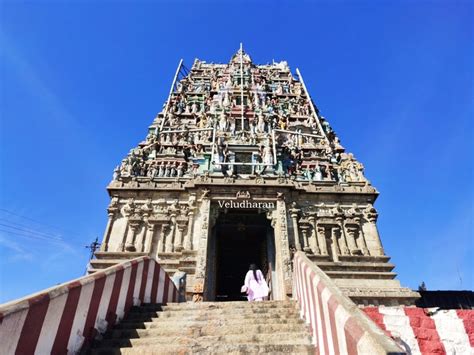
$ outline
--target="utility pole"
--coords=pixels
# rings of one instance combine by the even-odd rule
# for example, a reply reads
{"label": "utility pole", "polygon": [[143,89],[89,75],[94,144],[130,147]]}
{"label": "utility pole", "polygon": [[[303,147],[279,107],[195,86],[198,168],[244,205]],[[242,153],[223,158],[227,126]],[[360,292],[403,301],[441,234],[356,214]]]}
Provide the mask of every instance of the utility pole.
{"label": "utility pole", "polygon": [[85,247],[85,248],[90,249],[90,256],[89,260],[92,260],[94,256],[95,251],[99,249],[100,245],[100,243],[98,241],[98,237],[96,237],[96,238],[90,245],[86,246]]}

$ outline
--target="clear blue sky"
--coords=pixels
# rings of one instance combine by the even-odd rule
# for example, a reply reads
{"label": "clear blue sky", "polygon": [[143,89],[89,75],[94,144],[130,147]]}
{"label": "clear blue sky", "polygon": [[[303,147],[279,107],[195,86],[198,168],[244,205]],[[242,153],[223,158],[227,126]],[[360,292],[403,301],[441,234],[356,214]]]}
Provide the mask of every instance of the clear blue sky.
{"label": "clear blue sky", "polygon": [[263,2],[156,2],[108,1],[2,2],[0,10],[1,101],[0,192],[0,303],[83,275],[89,252],[83,247],[97,236],[101,239],[107,220],[106,209],[109,199],[105,188],[112,176],[113,168],[132,147],[145,137],[147,127],[164,102],[179,59],[183,58],[189,67],[195,57],[208,61],[228,62],[241,43],[256,63],[265,63],[274,60],[287,60],[293,70],[300,68],[313,99],[339,135],[343,145],[365,165],[367,176],[381,193],[376,205],[380,215],[378,225],[386,252],[391,256],[402,284],[415,288],[424,280],[429,289],[473,289],[473,73],[474,19],[472,2],[446,1],[318,1],[295,4],[281,1]]}

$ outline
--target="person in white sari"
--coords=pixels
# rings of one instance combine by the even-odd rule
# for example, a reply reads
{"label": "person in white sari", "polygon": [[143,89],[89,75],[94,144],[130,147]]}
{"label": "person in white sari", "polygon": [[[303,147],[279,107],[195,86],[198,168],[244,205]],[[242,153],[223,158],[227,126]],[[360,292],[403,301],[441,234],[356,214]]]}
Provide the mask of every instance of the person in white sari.
{"label": "person in white sari", "polygon": [[251,264],[247,273],[245,277],[244,286],[242,287],[243,291],[247,293],[247,297],[249,302],[256,301],[263,301],[265,297],[267,297],[269,292],[269,288],[264,277],[262,272],[257,268],[255,264]]}

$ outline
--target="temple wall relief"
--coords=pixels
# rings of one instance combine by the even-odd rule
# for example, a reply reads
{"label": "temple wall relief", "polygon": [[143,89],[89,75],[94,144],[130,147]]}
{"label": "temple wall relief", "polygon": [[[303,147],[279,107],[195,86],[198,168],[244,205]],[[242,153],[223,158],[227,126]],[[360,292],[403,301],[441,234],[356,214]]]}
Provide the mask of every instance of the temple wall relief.
{"label": "temple wall relief", "polygon": [[293,226],[289,230],[293,237],[289,239],[292,247],[310,254],[324,256],[329,256],[332,261],[339,261],[339,256],[382,256],[384,253],[376,225],[377,213],[372,205],[357,206],[355,205],[347,206],[336,204],[321,204],[299,206],[295,202],[288,208],[288,216]]}

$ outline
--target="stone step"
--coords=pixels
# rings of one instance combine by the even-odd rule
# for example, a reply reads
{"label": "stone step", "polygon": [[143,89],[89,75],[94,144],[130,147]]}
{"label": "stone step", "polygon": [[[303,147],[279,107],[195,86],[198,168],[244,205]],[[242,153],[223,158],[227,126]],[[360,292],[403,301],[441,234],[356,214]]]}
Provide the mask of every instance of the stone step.
{"label": "stone step", "polygon": [[196,261],[195,259],[182,260],[176,259],[163,259],[165,260],[160,260],[158,261],[160,265],[164,266],[165,265],[174,265],[179,266],[177,265],[186,266],[195,266],[197,262]]}
{"label": "stone step", "polygon": [[99,260],[97,259],[93,259],[90,261],[90,265],[95,269],[104,269],[109,267],[120,263],[124,261],[125,260],[115,259],[103,259]]}
{"label": "stone step", "polygon": [[[296,309],[296,302],[278,301],[251,302],[245,301],[232,301],[230,302],[200,302],[196,303],[192,302],[178,303],[169,303],[165,305],[150,305],[150,307],[159,307],[155,310],[177,311],[190,310],[197,310],[210,309],[208,310],[227,309],[237,310],[244,309],[281,309],[292,308]],[[149,305],[144,305],[136,308],[145,308]]]}
{"label": "stone step", "polygon": [[195,273],[195,268],[197,267],[193,266],[180,266],[179,269],[179,271],[185,272],[186,274],[191,275],[189,274],[194,275]]}
{"label": "stone step", "polygon": [[177,272],[179,271],[184,272],[189,275],[194,275],[195,273],[195,266],[189,266],[170,265],[164,264],[160,266],[162,266],[168,275],[173,275]]}
{"label": "stone step", "polygon": [[228,355],[247,354],[293,354],[297,355],[301,354],[315,354],[315,347],[312,345],[299,345],[249,344],[217,344],[208,347],[196,346],[191,347],[187,345],[173,344],[159,344],[161,345],[140,346],[129,348],[105,348],[92,349],[90,352],[91,355],[174,355],[178,354],[183,355],[191,354],[198,355],[219,355],[224,354]]}
{"label": "stone step", "polygon": [[[386,256],[379,256],[357,255],[338,255],[339,262],[352,262],[357,263],[361,262],[376,263],[386,263],[390,261],[390,257]],[[312,261],[317,263],[327,261],[331,261],[330,257],[326,255],[307,254],[307,257]]]}
{"label": "stone step", "polygon": [[114,329],[148,329],[159,328],[163,326],[168,327],[177,326],[181,326],[183,329],[191,324],[197,327],[203,327],[207,325],[230,326],[238,326],[243,324],[245,325],[250,323],[254,325],[267,325],[292,324],[304,324],[304,320],[297,318],[275,318],[259,317],[257,318],[244,320],[240,318],[216,319],[203,319],[195,320],[197,319],[190,320],[171,318],[154,319],[145,322],[141,321],[134,321],[124,320],[120,323],[114,326]]}
{"label": "stone step", "polygon": [[342,279],[340,278],[355,279],[388,279],[390,280],[395,278],[397,274],[393,272],[374,272],[354,271],[348,270],[346,271],[325,271],[326,275],[332,278],[337,278]]}
{"label": "stone step", "polygon": [[102,339],[98,348],[123,347],[130,347],[147,345],[166,344],[178,344],[190,346],[204,346],[208,347],[219,343],[223,344],[227,343],[259,344],[288,345],[310,345],[312,340],[308,332],[303,331],[301,332],[291,332],[289,333],[283,332],[267,334],[249,334],[245,333],[241,334],[212,335],[208,336],[188,336],[180,334],[166,335],[148,336],[144,338],[120,339],[121,338]]}
{"label": "stone step", "polygon": [[324,271],[344,271],[353,270],[358,271],[356,270],[363,271],[378,271],[376,272],[384,271],[391,272],[394,268],[396,266],[390,263],[366,262],[341,262],[319,261],[314,262]]}
{"label": "stone step", "polygon": [[130,312],[127,317],[127,321],[149,321],[153,319],[176,318],[192,320],[197,319],[220,319],[224,318],[243,319],[251,319],[261,317],[269,318],[276,317],[274,318],[289,317],[299,317],[299,313],[298,310],[292,308],[280,309],[276,308],[264,309],[257,309],[243,309],[238,312],[231,312],[227,309],[207,310],[201,310],[197,311],[193,310],[154,312]]}
{"label": "stone step", "polygon": [[197,251],[190,251],[184,250],[180,252],[159,252],[158,255],[158,261],[160,264],[161,260],[172,260],[172,259],[176,260],[191,259],[196,257],[197,255]]}
{"label": "stone step", "polygon": [[118,259],[122,261],[126,260],[130,260],[138,257],[147,255],[147,253],[141,252],[105,252],[99,251],[94,253],[97,259],[103,260],[106,259]]}
{"label": "stone step", "polygon": [[212,309],[229,309],[252,308],[260,308],[258,309],[267,308],[297,308],[297,303],[294,301],[283,301],[269,300],[267,301],[259,302],[237,301],[232,301],[224,302],[220,301],[208,302],[209,301],[201,302],[194,302],[190,301],[178,303],[179,302],[157,303],[144,303],[138,306],[133,306],[130,310],[142,310],[140,309],[158,311],[166,309],[167,310],[189,310]]}
{"label": "stone step", "polygon": [[270,323],[254,324],[222,324],[218,322],[208,322],[198,325],[192,322],[181,322],[177,324],[157,324],[157,328],[139,329],[114,329],[108,332],[104,337],[109,339],[120,338],[136,338],[153,337],[165,335],[169,336],[174,335],[190,336],[197,337],[214,335],[217,336],[233,334],[267,334],[279,332],[284,333],[306,333],[307,329],[303,323],[274,324]]}

